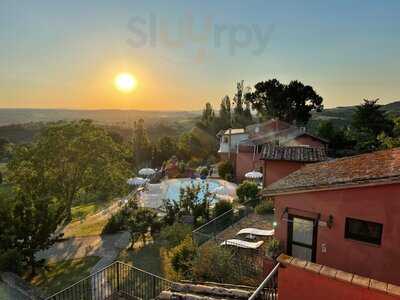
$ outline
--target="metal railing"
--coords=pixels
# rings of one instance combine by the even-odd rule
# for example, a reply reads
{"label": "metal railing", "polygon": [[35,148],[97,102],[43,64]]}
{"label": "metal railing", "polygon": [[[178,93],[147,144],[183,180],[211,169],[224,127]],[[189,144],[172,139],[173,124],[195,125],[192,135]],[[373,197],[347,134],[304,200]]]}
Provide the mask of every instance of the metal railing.
{"label": "metal railing", "polygon": [[278,290],[277,286],[278,280],[278,271],[280,264],[281,263],[277,263],[270,273],[268,275],[249,298],[248,300],[274,300],[278,299]]}
{"label": "metal railing", "polygon": [[250,207],[244,205],[238,208],[233,208],[220,215],[201,226],[195,229],[192,233],[193,239],[196,243],[199,246],[204,243],[212,239],[216,238],[218,234],[242,219],[244,217],[250,214],[254,210]]}
{"label": "metal railing", "polygon": [[99,300],[124,299],[141,299],[146,300],[155,299],[162,291],[167,290],[171,287],[172,282],[153,274],[124,263],[117,261],[110,265],[51,296],[45,300]]}

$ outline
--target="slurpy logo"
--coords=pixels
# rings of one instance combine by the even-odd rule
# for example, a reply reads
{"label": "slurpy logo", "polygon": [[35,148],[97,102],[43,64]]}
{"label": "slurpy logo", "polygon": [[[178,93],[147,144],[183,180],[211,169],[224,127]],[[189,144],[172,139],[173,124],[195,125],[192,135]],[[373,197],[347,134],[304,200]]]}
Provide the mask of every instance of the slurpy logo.
{"label": "slurpy logo", "polygon": [[221,24],[215,23],[212,17],[206,17],[197,23],[192,14],[187,14],[173,21],[164,17],[150,13],[147,17],[138,16],[131,18],[128,24],[128,28],[131,34],[127,42],[134,48],[154,47],[161,47],[177,49],[182,48],[192,48],[196,51],[196,55],[199,60],[207,55],[207,52],[213,48],[218,49],[226,49],[229,55],[233,56],[246,48],[253,55],[257,56],[263,54],[271,37],[273,30],[273,25],[262,27],[257,24]]}

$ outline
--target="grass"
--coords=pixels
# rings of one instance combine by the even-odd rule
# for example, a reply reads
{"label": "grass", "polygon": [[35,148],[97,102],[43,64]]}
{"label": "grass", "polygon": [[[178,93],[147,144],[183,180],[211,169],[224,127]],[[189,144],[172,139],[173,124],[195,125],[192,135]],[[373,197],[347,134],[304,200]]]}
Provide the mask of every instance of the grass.
{"label": "grass", "polygon": [[92,202],[72,207],[72,221],[65,227],[64,232],[64,237],[68,238],[69,237],[87,236],[96,235],[100,235],[104,227],[107,223],[112,214],[115,213],[118,208],[114,205],[111,212],[104,214],[98,212],[104,209],[113,205],[113,201],[109,201],[105,202]]}
{"label": "grass", "polygon": [[160,243],[154,242],[156,243],[149,243],[142,247],[142,243],[139,244],[137,249],[136,246],[133,250],[129,249],[123,250],[117,259],[121,261],[154,274],[161,276],[163,276],[162,265],[160,250],[161,246]]}
{"label": "grass", "polygon": [[107,223],[109,219],[104,217],[100,216],[97,218],[93,217],[83,221],[74,221],[67,225],[65,229],[64,230],[64,238],[73,237],[99,235],[101,234],[104,227]]}
{"label": "grass", "polygon": [[77,221],[82,219],[89,215],[93,214],[99,211],[107,206],[107,203],[101,202],[89,202],[91,203],[86,203],[82,204],[72,207],[71,212],[72,221]]}
{"label": "grass", "polygon": [[46,265],[40,272],[40,273],[31,279],[31,283],[35,286],[39,288],[47,295],[51,295],[59,291],[80,280],[89,275],[90,275],[90,271],[94,265],[98,262],[100,258],[93,256],[83,258],[71,260],[67,260],[59,262]]}

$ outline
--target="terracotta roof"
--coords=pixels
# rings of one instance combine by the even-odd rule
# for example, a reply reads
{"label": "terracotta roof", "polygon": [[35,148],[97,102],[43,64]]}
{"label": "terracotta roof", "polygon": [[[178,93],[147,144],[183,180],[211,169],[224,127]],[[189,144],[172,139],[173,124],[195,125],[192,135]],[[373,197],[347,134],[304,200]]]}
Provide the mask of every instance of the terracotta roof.
{"label": "terracotta roof", "polygon": [[338,188],[356,184],[383,183],[396,181],[400,180],[400,147],[394,149],[386,150],[344,158],[323,162],[305,165],[300,169],[292,173],[269,186],[264,190],[264,194],[269,195],[282,193],[325,188]]}
{"label": "terracotta roof", "polygon": [[267,160],[283,160],[287,161],[308,162],[319,162],[327,160],[327,157],[325,148],[319,147],[294,146],[279,146],[272,144],[267,144],[263,147],[262,158],[260,159]]}

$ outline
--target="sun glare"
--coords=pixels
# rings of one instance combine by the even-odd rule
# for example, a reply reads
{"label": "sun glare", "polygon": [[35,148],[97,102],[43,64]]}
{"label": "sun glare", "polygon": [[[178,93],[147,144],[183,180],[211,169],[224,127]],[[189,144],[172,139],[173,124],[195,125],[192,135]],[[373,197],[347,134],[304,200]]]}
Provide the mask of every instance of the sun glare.
{"label": "sun glare", "polygon": [[114,80],[115,86],[119,91],[126,93],[128,93],[134,90],[137,84],[137,82],[135,78],[132,74],[128,73],[119,73],[115,78],[115,82]]}

